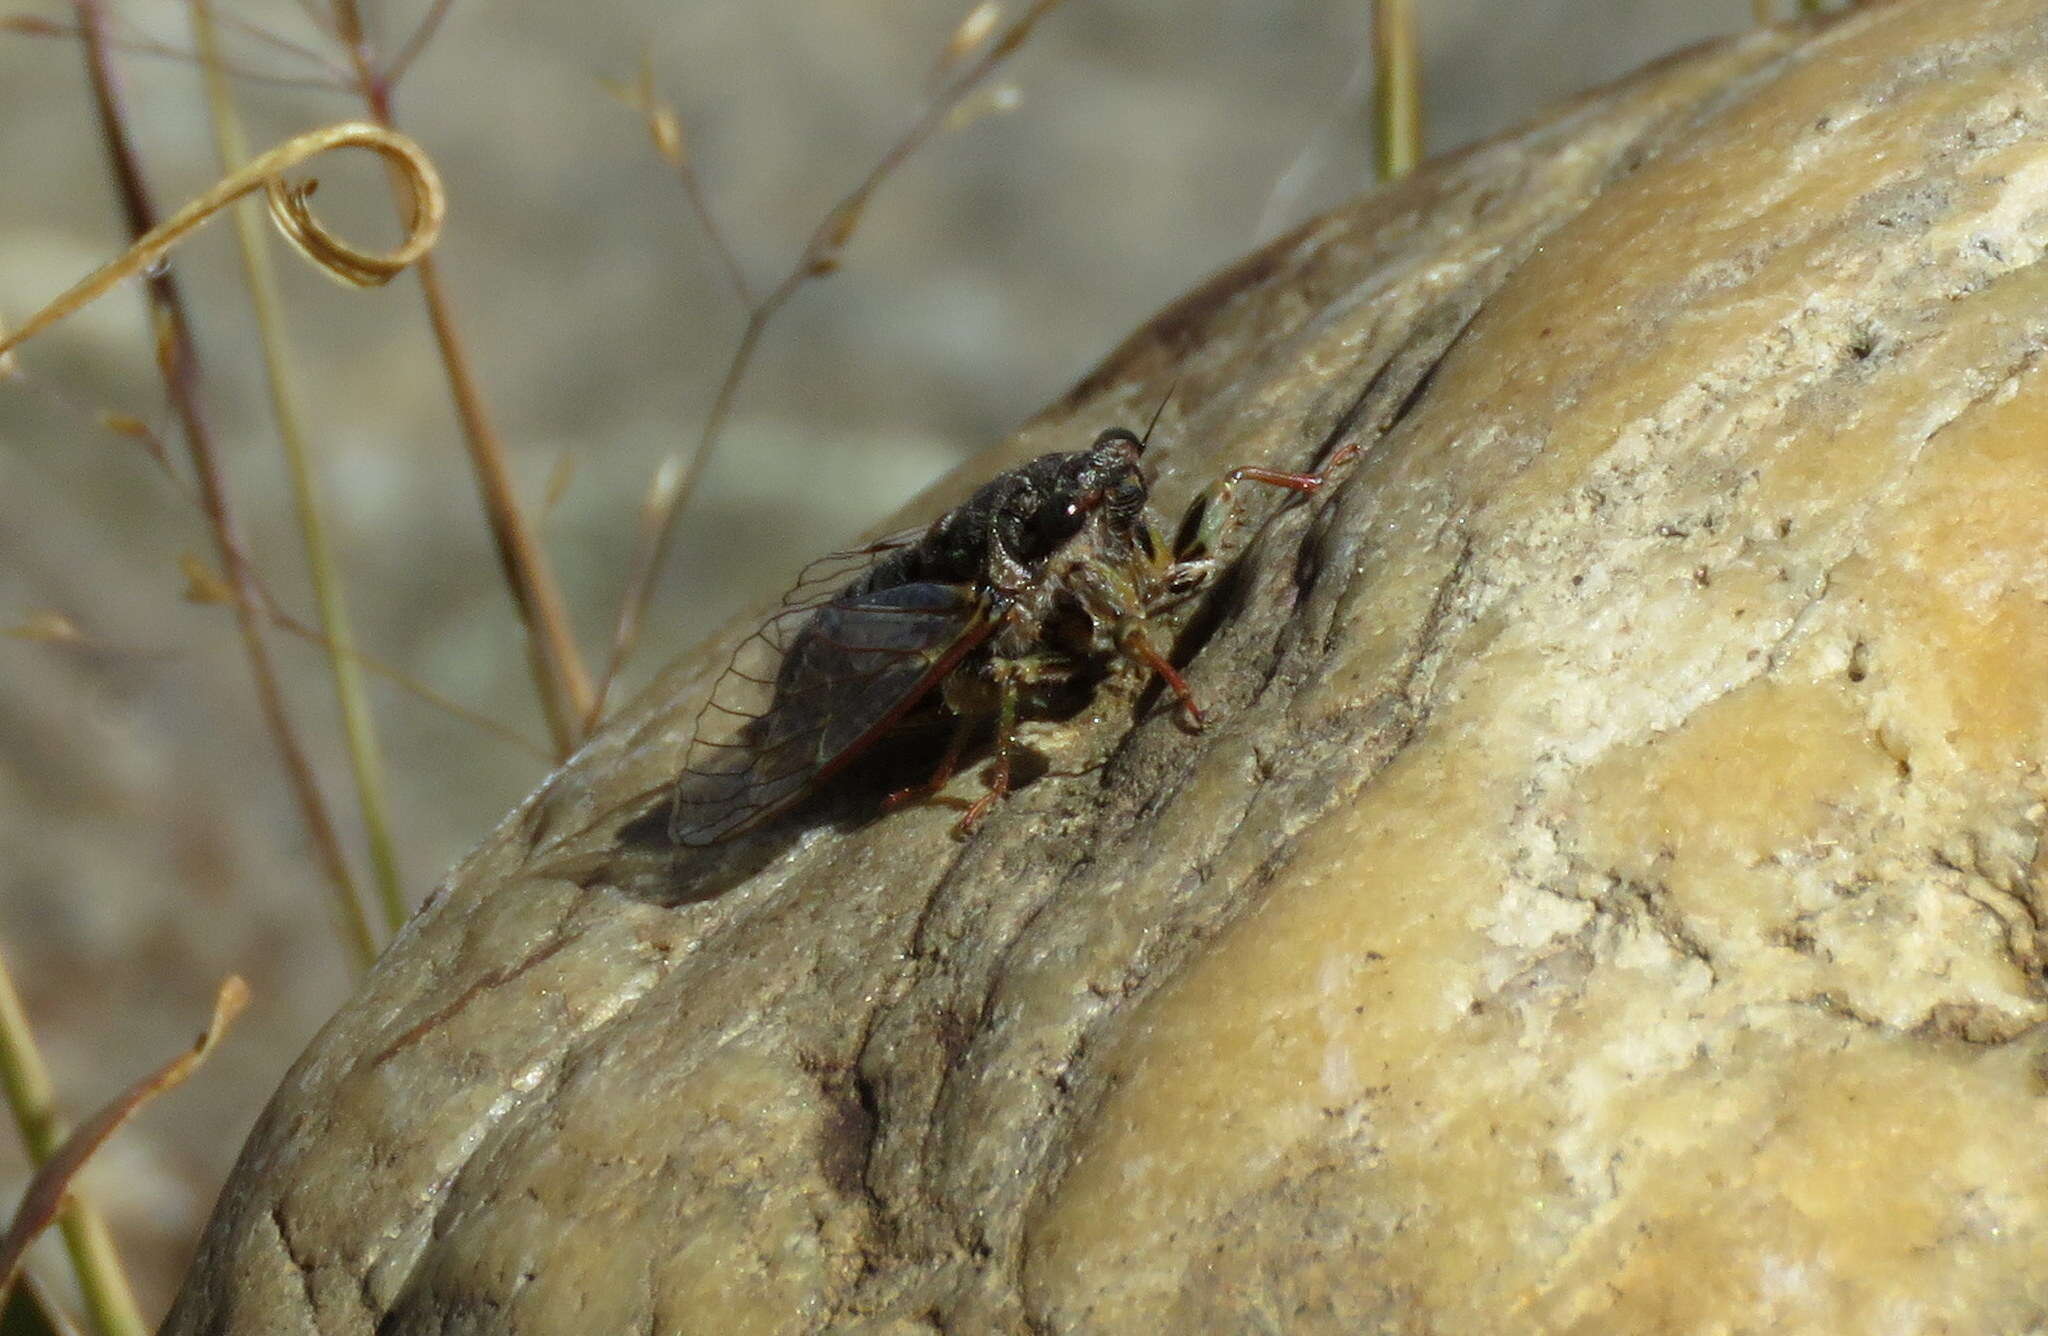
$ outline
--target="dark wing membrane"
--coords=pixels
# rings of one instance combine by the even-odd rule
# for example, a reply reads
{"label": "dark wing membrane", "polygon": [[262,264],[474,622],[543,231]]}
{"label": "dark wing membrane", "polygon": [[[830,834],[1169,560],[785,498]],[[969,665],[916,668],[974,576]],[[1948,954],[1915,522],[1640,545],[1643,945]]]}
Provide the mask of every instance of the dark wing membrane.
{"label": "dark wing membrane", "polygon": [[789,602],[742,644],[703,708],[675,792],[670,831],[680,845],[701,846],[730,837],[786,809],[903,719],[994,625],[971,586],[915,583],[809,604]]}

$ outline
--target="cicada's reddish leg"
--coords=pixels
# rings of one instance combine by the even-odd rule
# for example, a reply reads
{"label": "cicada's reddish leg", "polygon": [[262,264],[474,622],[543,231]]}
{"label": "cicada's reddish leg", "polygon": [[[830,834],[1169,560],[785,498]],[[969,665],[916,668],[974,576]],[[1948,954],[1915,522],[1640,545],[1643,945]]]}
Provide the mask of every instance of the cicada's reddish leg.
{"label": "cicada's reddish leg", "polygon": [[1319,491],[1337,469],[1355,460],[1362,450],[1354,441],[1339,448],[1316,473],[1291,472],[1256,466],[1240,466],[1229,471],[1198,498],[1182,522],[1174,548],[1172,563],[1162,584],[1162,596],[1154,610],[1179,602],[1201,588],[1216,572],[1225,535],[1237,518],[1236,488],[1243,482],[1255,482],[1310,495]]}
{"label": "cicada's reddish leg", "polygon": [[997,674],[999,697],[995,738],[996,755],[986,792],[971,803],[954,828],[954,837],[963,839],[972,834],[989,811],[1007,796],[1011,785],[1017,726],[1019,722],[1021,689],[1018,675],[999,666]]}
{"label": "cicada's reddish leg", "polygon": [[923,783],[908,786],[892,792],[883,800],[883,811],[890,812],[934,798],[943,790],[957,772],[960,760],[975,730],[975,719],[963,716],[956,723],[946,748],[929,779]]}
{"label": "cicada's reddish leg", "polygon": [[[1193,596],[1213,578],[1219,568],[1224,537],[1237,518],[1236,488],[1243,482],[1254,482],[1310,495],[1319,491],[1337,469],[1355,460],[1362,451],[1354,441],[1339,448],[1316,473],[1300,473],[1246,465],[1231,469],[1198,499],[1183,520],[1171,559],[1145,611],[1153,616]],[[1151,670],[1175,692],[1192,727],[1200,729],[1206,718],[1186,681],[1151,641],[1142,624],[1123,636],[1122,652]]]}
{"label": "cicada's reddish leg", "polygon": [[1191,689],[1181,674],[1159,650],[1141,625],[1126,634],[1122,643],[1126,654],[1159,676],[1177,696],[1191,726],[1197,730],[1204,726],[1206,718]]}
{"label": "cicada's reddish leg", "polygon": [[1236,489],[1241,482],[1255,482],[1307,494],[1318,492],[1337,469],[1355,460],[1362,451],[1354,441],[1338,449],[1316,473],[1299,473],[1245,465],[1230,470],[1198,499],[1182,524],[1166,586],[1169,603],[1177,601],[1200,588],[1215,571],[1225,533],[1237,518]]}

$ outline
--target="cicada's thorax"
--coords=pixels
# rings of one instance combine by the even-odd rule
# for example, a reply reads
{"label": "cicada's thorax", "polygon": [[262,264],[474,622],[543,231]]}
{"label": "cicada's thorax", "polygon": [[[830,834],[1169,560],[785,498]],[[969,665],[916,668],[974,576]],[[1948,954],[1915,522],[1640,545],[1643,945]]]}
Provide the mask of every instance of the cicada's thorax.
{"label": "cicada's thorax", "polygon": [[[1028,684],[1057,683],[1098,672],[1116,660],[1154,612],[1172,602],[1173,558],[1148,507],[1148,490],[1139,466],[1139,443],[1127,433],[1111,431],[1087,451],[1043,457],[1005,477],[1001,494],[975,498],[964,510],[984,502],[988,528],[982,584],[998,624],[977,659],[975,677],[990,684],[1001,677]],[[954,686],[955,694],[976,692],[965,679]]]}
{"label": "cicada's thorax", "polygon": [[1163,571],[1153,527],[1142,520],[1135,526],[1119,526],[1096,516],[1044,564],[1037,576],[1013,601],[991,648],[996,655],[1063,654],[1079,659],[1099,659],[1114,652],[1132,627],[1143,623],[1156,600],[1155,590]]}

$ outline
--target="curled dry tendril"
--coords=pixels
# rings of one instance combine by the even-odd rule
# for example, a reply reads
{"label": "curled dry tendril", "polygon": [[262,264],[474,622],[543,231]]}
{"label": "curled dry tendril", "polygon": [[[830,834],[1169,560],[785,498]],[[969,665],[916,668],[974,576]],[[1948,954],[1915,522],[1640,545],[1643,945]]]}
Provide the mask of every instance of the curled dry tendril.
{"label": "curled dry tendril", "polygon": [[[221,210],[259,188],[265,190],[272,217],[288,241],[312,263],[340,283],[360,287],[383,285],[434,246],[445,214],[445,195],[438,173],[422,149],[405,134],[364,122],[343,122],[295,136],[245,164],[142,237],[123,254],[79,282],[12,332],[0,332],[0,359],[23,342],[91,302],[127,278],[149,271],[183,238]],[[413,202],[404,241],[389,252],[364,251],[347,244],[317,220],[307,202],[317,182],[286,183],[282,174],[329,150],[355,146],[376,152],[399,171]]]}

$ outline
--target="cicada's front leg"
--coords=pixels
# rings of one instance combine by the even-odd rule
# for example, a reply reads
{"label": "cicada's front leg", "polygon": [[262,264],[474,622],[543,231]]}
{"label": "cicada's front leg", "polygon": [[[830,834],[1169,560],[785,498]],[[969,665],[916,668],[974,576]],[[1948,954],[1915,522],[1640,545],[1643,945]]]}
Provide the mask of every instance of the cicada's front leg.
{"label": "cicada's front leg", "polygon": [[1309,494],[1319,491],[1334,470],[1354,460],[1361,451],[1357,443],[1348,443],[1331,456],[1321,471],[1313,473],[1288,472],[1255,466],[1240,466],[1229,471],[1199,498],[1182,524],[1174,555],[1175,566],[1208,564],[1212,570],[1227,533],[1238,519],[1239,505],[1236,494],[1239,484],[1249,481]]}
{"label": "cicada's front leg", "polygon": [[1153,642],[1144,623],[1140,622],[1122,632],[1118,646],[1126,656],[1158,675],[1177,696],[1190,726],[1198,731],[1205,725],[1206,717],[1185,679]]}
{"label": "cicada's front leg", "polygon": [[1319,491],[1335,469],[1355,460],[1361,449],[1354,443],[1348,443],[1331,456],[1319,473],[1295,473],[1254,466],[1235,467],[1205,491],[1183,519],[1163,586],[1162,608],[1180,602],[1206,585],[1214,576],[1220,564],[1225,538],[1239,518],[1240,506],[1236,491],[1242,482],[1255,482],[1308,494]]}
{"label": "cicada's front leg", "polygon": [[[1225,537],[1240,515],[1237,488],[1243,482],[1255,482],[1312,495],[1325,484],[1333,470],[1354,460],[1360,452],[1357,444],[1345,444],[1315,473],[1296,473],[1246,465],[1231,470],[1204,492],[1185,516],[1171,556],[1145,612],[1157,614],[1189,598],[1208,584],[1220,567]],[[1151,641],[1141,619],[1119,639],[1123,653],[1157,673],[1177,695],[1191,725],[1200,729],[1206,720],[1187,683]]]}

